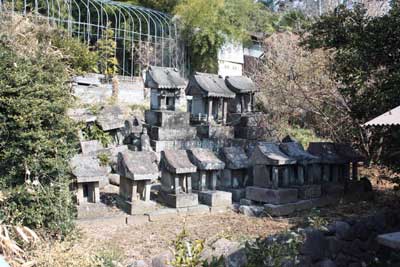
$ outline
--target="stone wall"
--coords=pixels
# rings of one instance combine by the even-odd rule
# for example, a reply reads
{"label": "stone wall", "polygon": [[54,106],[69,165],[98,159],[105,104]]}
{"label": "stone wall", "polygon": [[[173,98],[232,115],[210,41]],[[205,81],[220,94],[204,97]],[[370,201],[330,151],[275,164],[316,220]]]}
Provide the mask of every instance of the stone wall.
{"label": "stone wall", "polygon": [[[378,265],[378,261],[388,256],[391,250],[378,244],[376,239],[378,235],[390,232],[395,232],[400,230],[400,214],[396,212],[383,212],[376,215],[370,216],[360,219],[349,219],[335,222],[329,225],[326,230],[306,230],[306,236],[305,241],[301,249],[300,264],[297,266],[312,267],[324,266],[327,267],[351,267],[374,266],[370,263],[375,263]],[[380,266],[400,266],[400,265],[382,265],[382,262]]]}

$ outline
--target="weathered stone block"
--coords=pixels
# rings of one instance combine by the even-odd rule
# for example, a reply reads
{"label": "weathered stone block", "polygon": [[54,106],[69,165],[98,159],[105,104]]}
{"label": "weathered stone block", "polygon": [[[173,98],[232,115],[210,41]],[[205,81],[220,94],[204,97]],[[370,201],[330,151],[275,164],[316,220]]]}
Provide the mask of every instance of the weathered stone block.
{"label": "weathered stone block", "polygon": [[296,204],[294,203],[289,203],[287,204],[282,204],[278,205],[270,204],[265,204],[264,206],[266,214],[267,213],[272,216],[286,216],[291,214],[295,212],[296,210]]}
{"label": "weathered stone block", "polygon": [[232,204],[232,194],[231,192],[217,191],[201,191],[203,192],[198,192],[199,202],[206,205],[211,206],[228,206]]}
{"label": "weathered stone block", "polygon": [[197,206],[182,208],[177,208],[178,214],[187,215],[192,215],[209,214],[210,212],[210,207],[206,205],[197,205]]}
{"label": "weathered stone block", "polygon": [[187,193],[175,195],[175,194],[168,193],[161,191],[160,194],[161,200],[169,206],[171,207],[178,208],[182,208],[196,206],[198,205],[198,195],[194,193]]}
{"label": "weathered stone block", "polygon": [[246,197],[246,189],[242,188],[236,188],[238,189],[222,187],[218,187],[219,190],[229,192],[232,194],[232,201],[235,202],[240,202],[241,199]]}
{"label": "weathered stone block", "polygon": [[344,194],[344,186],[343,184],[335,183],[323,183],[321,187],[322,191],[322,195],[327,195],[340,196]]}
{"label": "weathered stone block", "polygon": [[253,201],[248,199],[242,198],[244,199],[240,199],[240,205],[246,205],[248,206],[253,205],[256,203]]}
{"label": "weathered stone block", "polygon": [[254,206],[256,205],[250,206],[246,206],[244,205],[239,207],[239,212],[247,216],[252,217],[259,217],[263,214],[264,210],[264,207],[262,206]]}
{"label": "weathered stone block", "polygon": [[298,190],[298,198],[304,200],[317,198],[321,197],[322,191],[321,189],[321,185],[305,185],[301,186],[294,186],[292,187]]}
{"label": "weathered stone block", "polygon": [[300,211],[309,210],[313,208],[314,206],[313,202],[311,201],[313,200],[301,200],[295,203],[296,211]]}
{"label": "weathered stone block", "polygon": [[167,251],[165,252],[160,254],[153,258],[152,259],[152,267],[171,267],[173,266],[169,264],[173,261],[174,257],[174,256],[171,251]]}
{"label": "weathered stone block", "polygon": [[133,215],[143,215],[152,211],[156,209],[156,203],[151,201],[145,201],[137,200],[135,201],[125,201],[125,203],[124,207],[122,207],[128,214]]}
{"label": "weathered stone block", "polygon": [[291,189],[287,188],[283,189],[270,189],[255,187],[247,187],[246,190],[246,198],[252,200],[259,202],[261,202],[271,204],[283,204],[295,202],[298,200],[298,193],[297,189]]}
{"label": "weathered stone block", "polygon": [[197,134],[196,128],[194,127],[171,128],[166,128],[154,126],[155,127],[151,127],[150,136],[153,140],[162,140],[166,141],[181,140],[186,140],[195,139]]}
{"label": "weathered stone block", "polygon": [[147,124],[154,126],[156,126],[168,128],[180,128],[184,126],[189,126],[190,118],[190,113],[186,112],[169,111],[165,110],[166,111],[161,111],[147,110],[145,113],[145,119]]}
{"label": "weathered stone block", "polygon": [[203,125],[201,126],[197,126],[197,132],[199,136],[199,137],[203,138],[220,139],[233,139],[234,137],[234,128],[230,126],[221,126],[207,125]]}

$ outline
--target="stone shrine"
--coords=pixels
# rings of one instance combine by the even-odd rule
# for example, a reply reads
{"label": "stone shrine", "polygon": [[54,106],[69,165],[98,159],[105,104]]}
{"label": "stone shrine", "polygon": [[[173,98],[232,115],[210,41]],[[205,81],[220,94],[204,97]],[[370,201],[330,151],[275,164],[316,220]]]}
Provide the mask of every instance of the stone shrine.
{"label": "stone shrine", "polygon": [[277,141],[274,131],[266,128],[266,119],[264,114],[255,111],[254,106],[255,105],[254,101],[256,92],[258,91],[255,84],[250,78],[243,76],[232,76],[226,77],[225,81],[228,88],[236,94],[235,98],[229,102],[228,109],[228,123],[234,127],[235,137],[236,138],[251,140],[258,140],[268,138],[269,141]]}
{"label": "stone shrine", "polygon": [[107,179],[106,177],[108,173],[107,168],[100,165],[100,163],[96,156],[92,156],[79,154],[72,158],[70,162],[70,166],[73,174],[76,178],[77,188],[77,201],[79,206],[86,203],[100,203],[100,197],[99,184],[101,180]]}
{"label": "stone shrine", "polygon": [[96,122],[104,132],[108,132],[113,138],[112,143],[114,145],[122,145],[124,142],[125,134],[121,132],[124,127],[125,129],[125,118],[124,114],[122,110],[119,106],[105,106],[99,111]]}
{"label": "stone shrine", "polygon": [[235,93],[229,90],[225,84],[224,79],[220,76],[214,74],[202,73],[197,73],[192,76],[186,89],[186,94],[192,97],[190,108],[191,116],[191,120],[193,124],[197,125],[197,129],[199,137],[204,138],[213,138],[211,139],[223,138],[227,139],[234,138],[234,131],[232,127],[226,125],[227,119],[227,114],[228,100],[235,98]]}
{"label": "stone shrine", "polygon": [[239,147],[226,147],[221,149],[221,156],[225,164],[225,168],[223,171],[222,176],[217,187],[219,190],[231,192],[232,194],[232,200],[235,202],[239,202],[241,198],[245,198],[246,186],[250,185],[249,175],[248,174],[249,160],[243,148]]}
{"label": "stone shrine", "polygon": [[188,151],[189,158],[194,165],[196,165],[198,172],[193,174],[192,180],[193,184],[193,188],[199,197],[199,203],[214,207],[219,206],[229,206],[232,202],[232,195],[230,192],[218,191],[216,189],[219,172],[225,168],[225,163],[220,160],[216,156],[211,150],[206,149],[197,148]]}
{"label": "stone shrine", "polygon": [[160,152],[166,149],[174,149],[180,147],[180,143],[188,140],[192,140],[196,138],[196,128],[190,126],[190,113],[179,111],[178,106],[181,96],[181,92],[186,86],[186,82],[180,75],[178,69],[151,66],[146,73],[145,87],[151,88],[151,99],[150,110],[145,111],[145,119],[151,141],[151,145],[156,152]]}
{"label": "stone shrine", "polygon": [[246,190],[246,198],[258,202],[276,204],[283,204],[297,201],[297,189],[290,189],[289,187],[296,184],[295,174],[289,170],[297,163],[295,159],[288,156],[282,152],[277,144],[273,143],[258,143],[250,158],[250,162],[253,167],[253,186],[247,187]]}
{"label": "stone shrine", "polygon": [[298,189],[300,199],[308,199],[317,198],[321,196],[321,186],[319,183],[321,178],[318,176],[319,170],[315,171],[316,168],[319,168],[319,158],[310,154],[311,153],[306,152],[301,144],[297,142],[284,142],[279,145],[282,152],[283,152],[290,157],[296,160],[295,171],[294,175],[289,176],[295,180],[290,181],[291,187]]}
{"label": "stone shrine", "polygon": [[190,162],[187,152],[184,150],[166,150],[162,152],[161,161],[161,189],[160,194],[161,200],[169,206],[176,208],[184,208],[198,205],[198,195],[192,192],[192,176],[197,170],[196,166]]}
{"label": "stone shrine", "polygon": [[159,175],[157,160],[155,153],[147,151],[126,151],[118,154],[118,173],[120,176],[120,195],[124,202],[123,205],[129,214],[142,214],[144,209],[153,203],[150,202],[151,182],[157,179]]}

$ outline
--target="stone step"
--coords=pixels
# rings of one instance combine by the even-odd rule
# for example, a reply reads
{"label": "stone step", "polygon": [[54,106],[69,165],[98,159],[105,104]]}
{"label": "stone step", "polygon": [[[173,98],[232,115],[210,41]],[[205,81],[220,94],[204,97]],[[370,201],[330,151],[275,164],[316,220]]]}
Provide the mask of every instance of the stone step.
{"label": "stone step", "polygon": [[270,204],[274,204],[276,205],[296,202],[298,199],[298,189],[288,188],[270,189],[251,186],[246,188],[246,198],[250,200]]}

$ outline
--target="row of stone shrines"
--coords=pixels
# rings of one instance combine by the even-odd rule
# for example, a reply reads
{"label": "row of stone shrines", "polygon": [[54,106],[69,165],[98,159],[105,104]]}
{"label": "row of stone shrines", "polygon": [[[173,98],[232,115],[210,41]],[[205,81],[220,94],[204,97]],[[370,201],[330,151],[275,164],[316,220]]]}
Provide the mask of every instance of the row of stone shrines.
{"label": "row of stone shrines", "polygon": [[[199,203],[214,207],[229,207],[232,202],[252,201],[258,203],[265,204],[273,213],[273,208],[281,208],[280,205],[293,204],[299,201],[315,199],[327,196],[342,194],[347,183],[352,182],[357,182],[357,164],[364,159],[348,146],[342,144],[328,143],[311,143],[308,152],[297,142],[288,138],[281,143],[260,142],[253,148],[249,158],[243,148],[237,147],[227,147],[222,149],[218,155],[207,149],[196,148],[189,150],[166,150],[161,153],[161,160],[158,161],[156,153],[149,151],[123,151],[118,154],[118,172],[120,176],[120,195],[124,201],[124,205],[130,214],[143,214],[155,203],[150,200],[151,184],[161,176],[161,188],[158,194],[158,201],[175,208],[183,208],[196,207]],[[98,201],[98,177],[82,176],[82,169],[80,174],[76,172],[79,184],[90,183],[93,187],[93,202]],[[93,162],[89,166],[87,160],[82,166],[86,172],[90,172],[90,168],[101,168],[99,162],[92,158]],[[83,161],[76,156],[73,170],[79,171],[79,166]]]}
{"label": "row of stone shrines", "polygon": [[[281,205],[289,205],[289,209],[294,208],[292,204],[300,201],[320,198],[327,195],[340,194],[344,191],[345,183],[357,181],[357,164],[364,159],[348,145],[329,143],[311,143],[307,151],[297,142],[288,137],[280,142],[260,141],[259,131],[263,132],[263,126],[255,123],[257,115],[253,110],[255,87],[249,77],[222,77],[213,74],[197,73],[191,77],[188,83],[181,77],[176,69],[154,67],[150,67],[146,75],[146,87],[151,88],[151,109],[146,111],[144,127],[149,134],[151,147],[142,140],[141,151],[132,151],[118,147],[111,154],[116,157],[113,169],[120,177],[120,195],[126,208],[130,214],[143,214],[156,204],[150,201],[152,182],[161,177],[161,186],[157,193],[157,199],[171,207],[180,208],[195,207],[200,203],[213,207],[227,207],[233,202],[254,202],[265,205],[272,214],[275,209],[282,210]],[[73,172],[77,178],[78,190],[78,202],[99,202],[99,181],[107,172],[96,157],[79,155],[71,161]],[[191,96],[188,112],[178,110],[181,92],[186,87],[186,95]]]}

